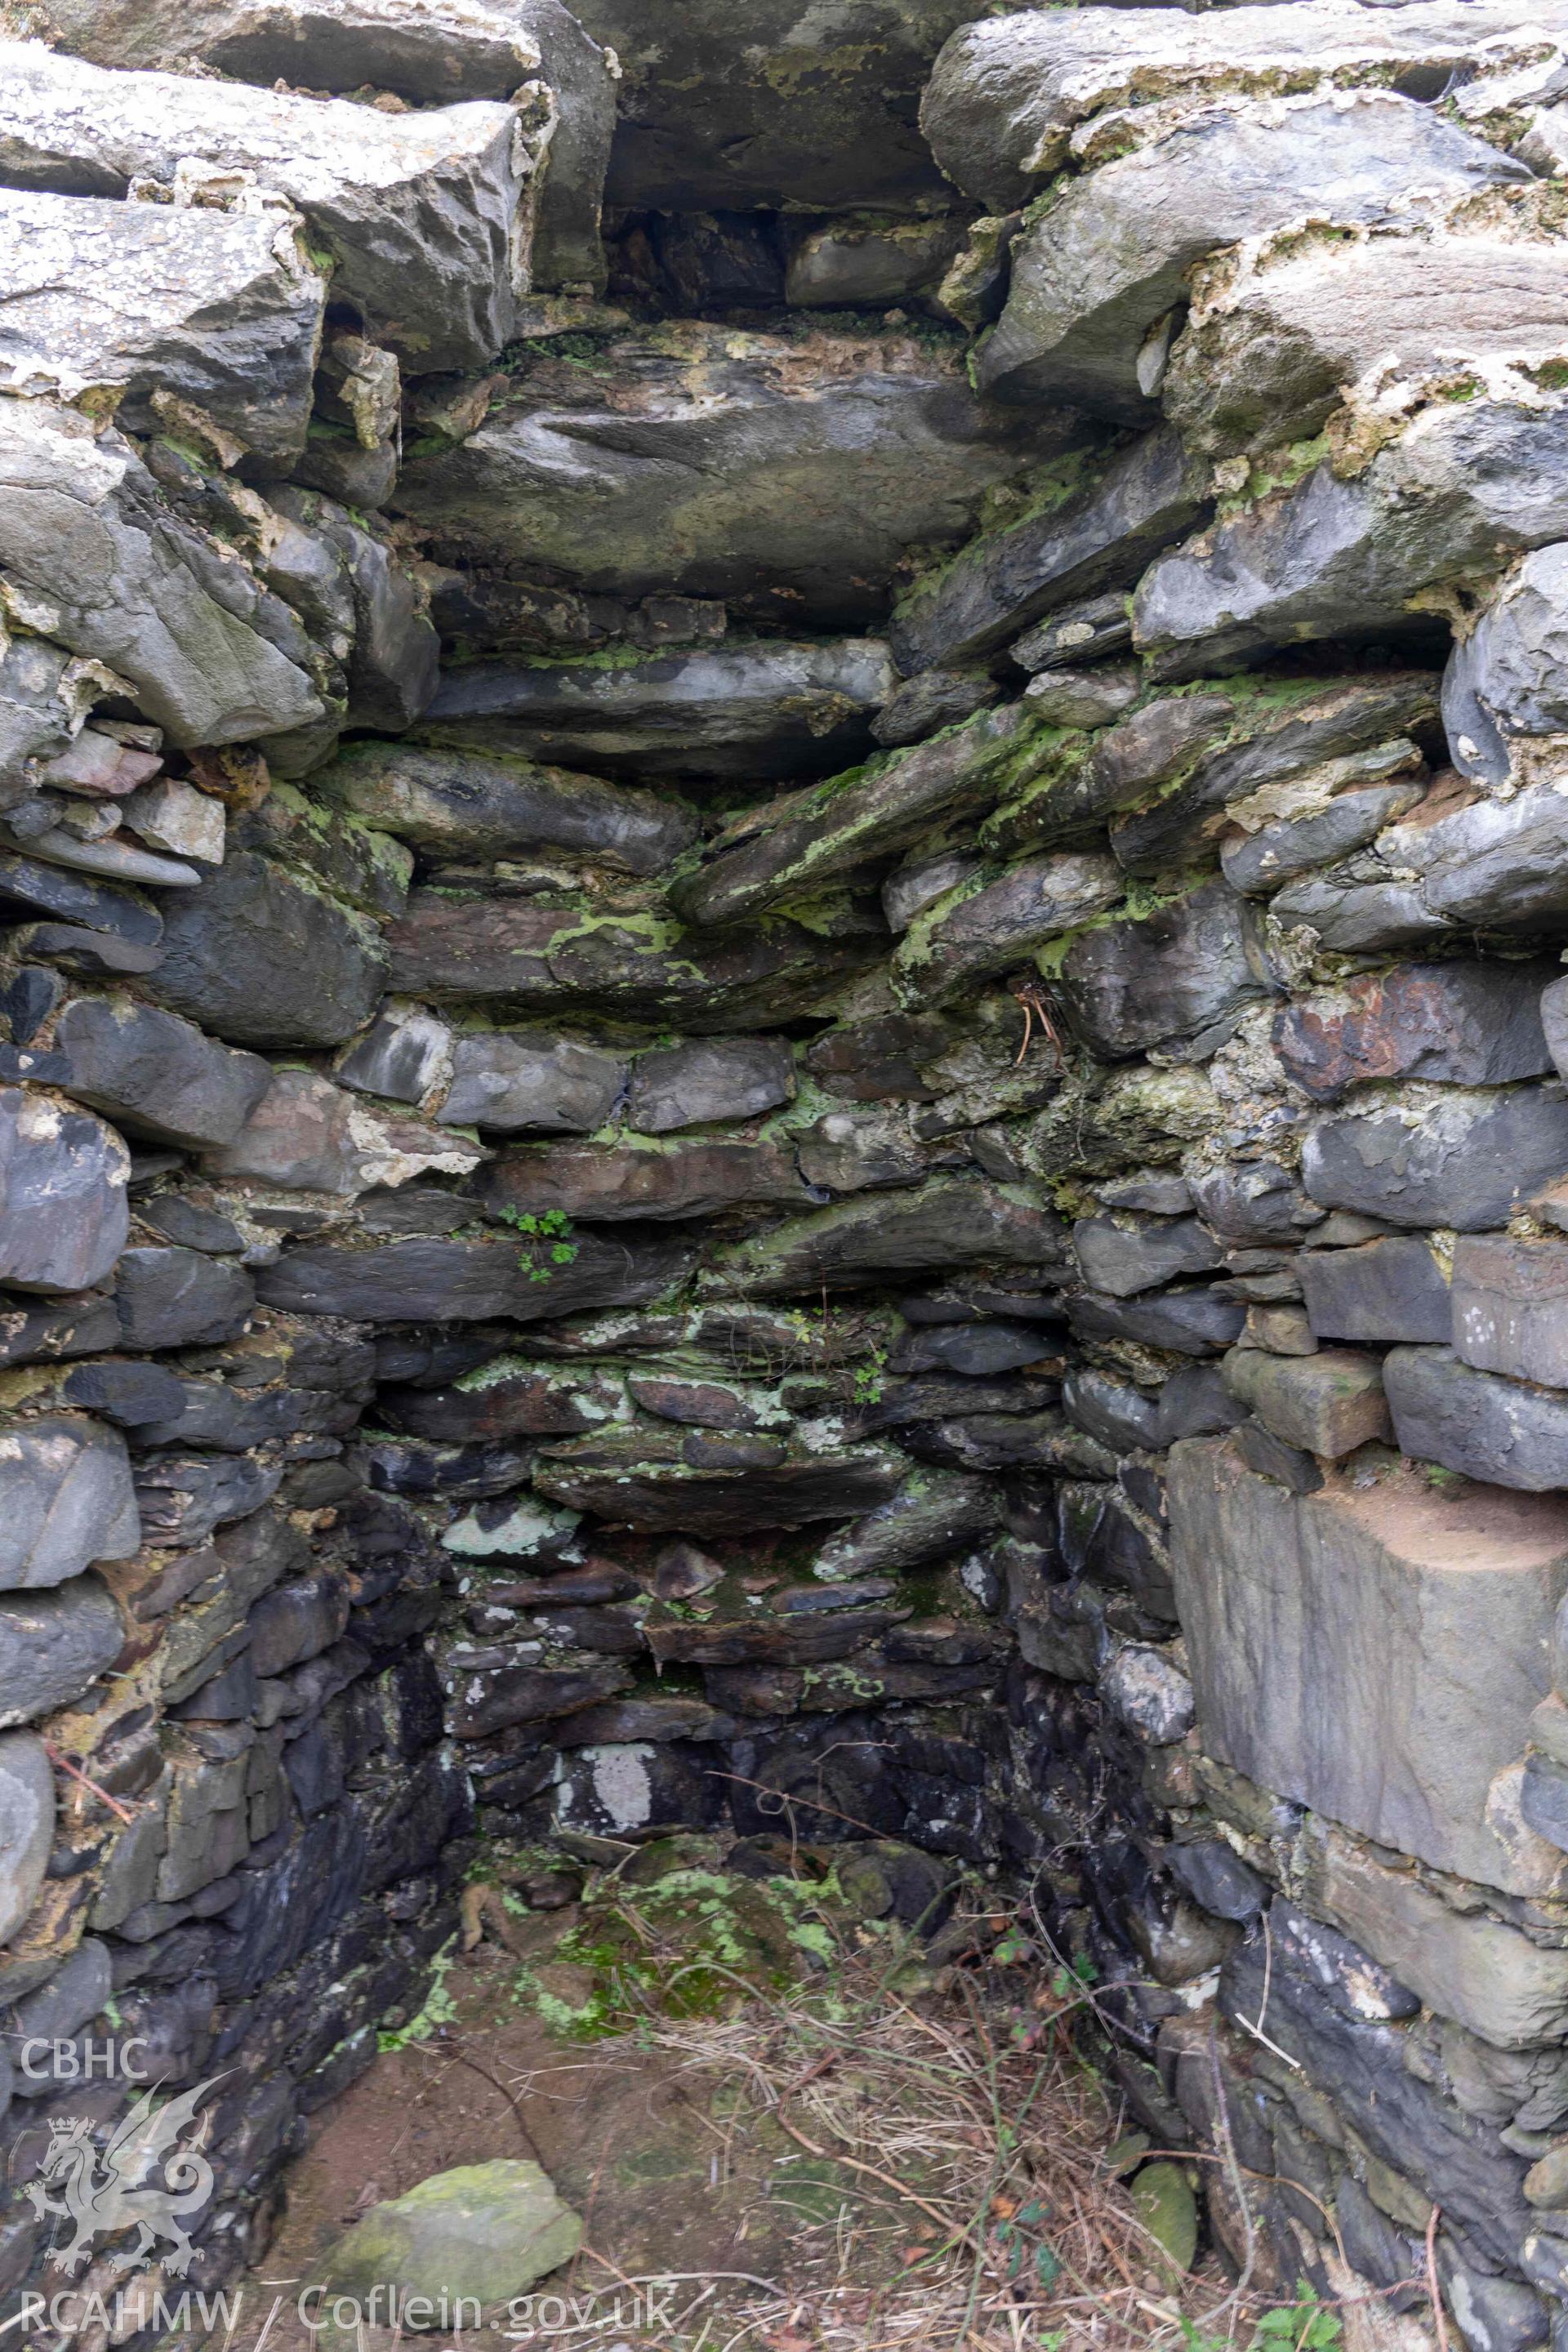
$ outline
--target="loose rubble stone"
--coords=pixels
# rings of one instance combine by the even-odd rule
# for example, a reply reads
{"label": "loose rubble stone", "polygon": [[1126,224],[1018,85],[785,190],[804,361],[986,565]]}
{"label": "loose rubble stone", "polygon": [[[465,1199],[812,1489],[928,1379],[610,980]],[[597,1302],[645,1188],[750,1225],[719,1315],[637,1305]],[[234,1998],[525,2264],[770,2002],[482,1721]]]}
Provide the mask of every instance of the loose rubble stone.
{"label": "loose rubble stone", "polygon": [[47,389],[71,402],[109,391],[121,394],[118,420],[135,430],[157,429],[159,399],[192,404],[246,450],[287,465],[304,446],[312,398],[311,379],[321,331],[325,280],[300,255],[290,223],[277,217],[115,203],[9,188],[0,192],[5,331],[0,341],[0,386],[33,395]]}
{"label": "loose rubble stone", "polygon": [[33,1722],[81,1697],[98,1675],[117,1661],[125,1641],[120,1612],[109,1591],[94,1574],[75,1577],[49,1590],[6,1595],[0,1611],[0,1729]]}
{"label": "loose rubble stone", "polygon": [[1400,1348],[1391,1350],[1384,1361],[1384,1381],[1396,1439],[1404,1453],[1493,1485],[1539,1492],[1568,1487],[1568,1400],[1553,1390],[1527,1385],[1473,1368],[1444,1348]]}
{"label": "loose rubble stone", "polygon": [[1312,1199],[1325,1206],[1358,1210],[1400,1225],[1452,1227],[1467,1233],[1500,1226],[1542,1186],[1568,1169],[1568,1101],[1555,1084],[1538,1087],[1436,1094],[1417,1101],[1376,1102],[1318,1120],[1305,1141],[1301,1178]]}
{"label": "loose rubble stone", "polygon": [[8,1087],[0,1090],[0,1277],[24,1290],[83,1291],[103,1281],[115,1265],[127,1237],[129,1156],[120,1138],[95,1118],[62,1110],[51,1100]]}
{"label": "loose rubble stone", "polygon": [[[1563,1580],[1568,1523],[1557,1504],[1486,1491],[1435,1492],[1413,1479],[1301,1496],[1244,1469],[1227,1439],[1191,1439],[1171,1454],[1172,1561],[1205,1748],[1233,1768],[1387,1846],[1496,1887],[1527,1892],[1535,1879],[1487,1819],[1490,1781],[1522,1752],[1525,1722],[1543,1685],[1540,1644]],[[1384,1370],[1396,1431],[1401,1418],[1394,1350]],[[1273,1663],[1265,1688],[1246,1661],[1263,1655]]]}
{"label": "loose rubble stone", "polygon": [[132,1134],[182,1146],[214,1146],[227,1143],[237,1134],[272,1082],[271,1068],[257,1055],[230,1050],[205,1036],[191,1022],[127,1000],[81,997],[67,1006],[56,1025],[56,1044],[70,1061],[68,1091],[94,1108],[110,1114]]}
{"label": "loose rubble stone", "polygon": [[1205,471],[1191,465],[1174,434],[1153,432],[1098,472],[1069,461],[1062,475],[1063,491],[1038,512],[974,542],[898,606],[889,633],[895,656],[906,674],[990,653],[1054,608],[1108,590],[1131,588],[1152,556],[1192,529],[1204,514],[1207,486]]}
{"label": "loose rubble stone", "polygon": [[1350,1249],[1312,1249],[1298,1259],[1298,1274],[1313,1334],[1319,1339],[1366,1341],[1431,1341],[1447,1344],[1452,1336],[1453,1313],[1447,1270],[1425,1235],[1411,1234],[1373,1239]]}
{"label": "loose rubble stone", "polygon": [[560,2199],[550,2178],[531,2160],[496,2159],[429,2176],[401,2198],[372,2206],[326,2258],[331,2284],[340,2294],[368,2293],[376,2284],[395,2288],[400,2303],[407,2297],[470,2297],[484,2309],[502,2307],[575,2254],[583,2235],[582,2219]]}
{"label": "loose rubble stone", "polygon": [[244,172],[297,206],[334,262],[333,299],[359,306],[388,342],[420,370],[483,365],[511,333],[528,256],[523,196],[536,162],[540,129],[506,106],[476,102],[403,115],[162,73],[115,74],[27,43],[6,47],[5,106],[0,114],[0,167],[12,185],[50,186],[68,195],[122,196],[133,179],[174,184],[182,167],[212,176]]}
{"label": "loose rubble stone", "polygon": [[124,1443],[117,1433],[89,1421],[47,1415],[15,1425],[0,1437],[0,1590],[59,1585],[96,1560],[128,1559],[137,1551],[142,1537]]}
{"label": "loose rubble stone", "polygon": [[637,874],[662,873],[687,845],[695,828],[683,812],[647,794],[612,787],[595,779],[469,751],[405,742],[357,744],[312,777],[312,787],[367,821],[428,850],[492,856],[539,846],[581,853]]}
{"label": "loose rubble stone", "polygon": [[229,859],[220,871],[169,906],[163,955],[153,985],[159,999],[205,1027],[242,1044],[271,1046],[336,1045],[363,1025],[379,1001],[385,975],[384,949],[374,927],[333,898],[260,856],[247,852]]}
{"label": "loose rubble stone", "polygon": [[40,1740],[30,1733],[9,1733],[0,1739],[0,1789],[5,1792],[0,1812],[5,1828],[0,1843],[0,1943],[8,1943],[30,1913],[40,1891],[53,1842],[55,1799],[53,1769]]}
{"label": "loose rubble stone", "polygon": [[1247,1406],[1274,1434],[1303,1451],[1322,1457],[1337,1457],[1391,1433],[1377,1359],[1346,1349],[1324,1349],[1306,1358],[1290,1358],[1244,1346],[1230,1351],[1221,1370],[1229,1392]]}
{"label": "loose rubble stone", "polygon": [[1546,966],[1443,963],[1399,967],[1380,975],[1357,976],[1336,992],[1299,999],[1280,1013],[1275,1024],[1275,1047],[1289,1076],[1317,1101],[1335,1101],[1354,1083],[1406,1076],[1478,1087],[1542,1076],[1553,1067],[1542,1025],[1540,992],[1551,975]]}
{"label": "loose rubble stone", "polygon": [[1282,226],[1310,208],[1341,224],[1385,222],[1408,214],[1413,186],[1431,203],[1520,178],[1523,168],[1415,103],[1388,91],[1360,91],[1329,99],[1279,100],[1257,110],[1219,105],[1065,185],[1015,247],[1011,289],[1001,319],[979,352],[976,373],[981,389],[1011,401],[1062,396],[1103,414],[1135,422],[1151,413],[1163,351],[1152,333],[1183,300],[1189,267],[1215,247]]}
{"label": "loose rubble stone", "polygon": [[1069,429],[1055,413],[1006,416],[978,404],[951,355],[905,340],[825,333],[815,352],[782,339],[680,321],[648,341],[631,336],[604,345],[605,378],[546,355],[533,362],[479,427],[450,449],[416,457],[403,469],[398,502],[415,520],[600,591],[637,595],[652,590],[748,600],[789,623],[855,624],[880,611],[883,583],[907,544],[952,544],[963,536],[982,490],[1059,451]]}
{"label": "loose rubble stone", "polygon": [[95,432],[88,418],[44,399],[0,398],[0,560],[17,589],[26,592],[34,619],[78,656],[106,664],[131,682],[146,714],[179,744],[222,744],[309,723],[323,715],[323,702],[302,663],[309,650],[301,635],[280,651],[272,604],[240,563],[220,558],[215,543],[165,506],[132,444],[112,430]]}
{"label": "loose rubble stone", "polygon": [[115,1297],[125,1346],[138,1349],[219,1344],[243,1332],[256,1297],[249,1276],[238,1265],[216,1262],[203,1254],[174,1247],[135,1247],[122,1254],[117,1272]]}
{"label": "loose rubble stone", "polygon": [[591,1132],[606,1122],[626,1087],[627,1066],[624,1060],[568,1036],[539,1032],[459,1032],[451,1045],[451,1082],[440,1116],[449,1125],[471,1124],[500,1131]]}
{"label": "loose rubble stone", "polygon": [[[764,642],[632,659],[610,667],[578,663],[484,666],[449,673],[426,713],[426,730],[446,742],[495,744],[531,759],[581,765],[613,775],[679,775],[783,778],[847,761],[867,749],[869,714],[889,698],[895,682],[887,647],[878,639],[851,639],[825,643]],[[679,814],[664,807],[667,823]]]}
{"label": "loose rubble stone", "polygon": [[1058,992],[1068,1019],[1091,1053],[1103,1059],[1117,1059],[1213,1027],[1266,993],[1268,983],[1248,909],[1224,883],[1215,881],[1159,908],[1152,915],[1081,931],[1061,961]]}
{"label": "loose rubble stone", "polygon": [[1421,593],[1436,580],[1469,569],[1492,571],[1500,555],[1568,537],[1568,508],[1563,493],[1563,457],[1568,417],[1554,406],[1529,410],[1483,398],[1470,403],[1434,402],[1354,478],[1342,480],[1321,465],[1293,488],[1257,502],[1151,565],[1135,593],[1134,641],[1166,671],[1187,670],[1202,639],[1201,668],[1212,671],[1272,646],[1332,635],[1350,638],[1408,627]]}

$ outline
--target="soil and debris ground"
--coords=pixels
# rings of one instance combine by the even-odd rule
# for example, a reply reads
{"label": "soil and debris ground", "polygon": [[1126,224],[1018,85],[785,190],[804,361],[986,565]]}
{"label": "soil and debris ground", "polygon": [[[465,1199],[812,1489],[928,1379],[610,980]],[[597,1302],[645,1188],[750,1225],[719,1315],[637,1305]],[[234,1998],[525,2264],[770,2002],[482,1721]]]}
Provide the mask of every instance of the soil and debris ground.
{"label": "soil and debris ground", "polygon": [[[574,2352],[1330,2352],[1410,2351],[1433,2340],[1416,2320],[1303,2303],[1288,2313],[1236,2294],[1215,2256],[1192,2249],[1194,2168],[1172,2164],[1133,2130],[1093,2059],[1092,1990],[1058,1963],[1026,1903],[1021,1911],[978,1883],[956,1881],[935,1934],[870,1916],[844,1854],[795,1853],[794,1874],[757,1879],[726,1872],[712,1842],[681,1836],[573,1876],[537,1856],[490,1856],[464,1900],[464,1952],[455,1943],[419,2016],[390,2024],[374,2064],[318,2118],[313,2142],[289,2179],[286,2217],[247,2285],[245,2321],[231,2351],[300,2352],[331,2342],[304,2327],[295,2309],[302,2284],[329,2275],[331,2246],[367,2208],[451,2167],[532,2156],[585,2222],[583,2252],[540,2288],[539,2326],[461,2340],[545,2343]],[[396,2332],[361,2326],[354,2352],[394,2352]]]}

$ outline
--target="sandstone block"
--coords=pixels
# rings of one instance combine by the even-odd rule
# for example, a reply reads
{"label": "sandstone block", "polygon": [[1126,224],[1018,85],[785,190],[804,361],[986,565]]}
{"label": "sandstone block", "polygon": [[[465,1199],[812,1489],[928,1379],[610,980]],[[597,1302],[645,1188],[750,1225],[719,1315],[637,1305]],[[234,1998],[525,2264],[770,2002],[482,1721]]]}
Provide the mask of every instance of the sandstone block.
{"label": "sandstone block", "polygon": [[97,1560],[126,1559],[137,1552],[142,1538],[124,1442],[118,1433],[93,1422],[60,1415],[16,1423],[0,1436],[0,1590],[58,1585]]}
{"label": "sandstone block", "polygon": [[1536,1087],[1420,1095],[1327,1116],[1316,1122],[1302,1150],[1302,1179],[1311,1198],[1326,1207],[1353,1209],[1399,1225],[1451,1227],[1468,1233],[1500,1226],[1542,1187],[1568,1170],[1568,1096],[1557,1083]]}
{"label": "sandstone block", "polygon": [[1500,1235],[1461,1236],[1455,1246],[1453,1277],[1453,1347],[1461,1360],[1480,1370],[1568,1389],[1568,1244],[1552,1241],[1511,1240]]}
{"label": "sandstone block", "polygon": [[1491,1885],[1523,1893],[1536,1882],[1487,1819],[1491,1782],[1524,1752],[1530,1713],[1546,1689],[1546,1650],[1554,1608],[1568,1579],[1568,1513],[1557,1501],[1489,1492],[1433,1492],[1413,1477],[1300,1496],[1244,1469],[1227,1440],[1197,1439],[1173,1447],[1170,1466],[1171,1556],[1205,1748],[1227,1766],[1383,1844]]}
{"label": "sandstone block", "polygon": [[1388,1235],[1346,1249],[1315,1249],[1302,1252],[1296,1265],[1311,1329],[1318,1339],[1367,1341],[1429,1341],[1447,1345],[1453,1333],[1448,1273],[1424,1235]]}
{"label": "sandstone block", "polygon": [[1399,1347],[1384,1358],[1384,1383],[1397,1442],[1405,1453],[1491,1485],[1536,1492],[1568,1488],[1568,1398],[1557,1390],[1531,1386],[1472,1368],[1446,1349]]}
{"label": "sandstone block", "polygon": [[1348,1349],[1322,1349],[1310,1356],[1287,1356],[1240,1347],[1226,1356],[1221,1372],[1230,1393],[1251,1409],[1268,1430],[1288,1444],[1321,1457],[1338,1457],[1370,1441],[1388,1438],[1390,1430],[1378,1360]]}

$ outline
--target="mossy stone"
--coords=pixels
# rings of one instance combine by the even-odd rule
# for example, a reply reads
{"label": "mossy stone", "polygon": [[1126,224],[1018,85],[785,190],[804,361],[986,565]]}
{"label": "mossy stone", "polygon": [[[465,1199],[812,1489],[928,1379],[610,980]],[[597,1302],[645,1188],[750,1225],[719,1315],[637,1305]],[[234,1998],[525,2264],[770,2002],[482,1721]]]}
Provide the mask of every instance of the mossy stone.
{"label": "mossy stone", "polygon": [[334,2291],[363,2299],[374,2285],[395,2286],[400,2305],[406,2297],[427,2297],[439,2308],[442,2298],[473,2297],[486,2310],[504,2305],[576,2253],[584,2232],[581,2218],[560,2199],[548,2175],[532,2160],[499,2159],[434,2174],[400,2198],[375,2204],[338,2244],[330,2262],[330,2281]]}
{"label": "mossy stone", "polygon": [[1159,2160],[1143,2167],[1131,2184],[1131,2195],[1138,2220],[1179,2272],[1190,2271],[1197,2250],[1198,2213],[1194,2192],[1183,2168],[1172,2160]]}

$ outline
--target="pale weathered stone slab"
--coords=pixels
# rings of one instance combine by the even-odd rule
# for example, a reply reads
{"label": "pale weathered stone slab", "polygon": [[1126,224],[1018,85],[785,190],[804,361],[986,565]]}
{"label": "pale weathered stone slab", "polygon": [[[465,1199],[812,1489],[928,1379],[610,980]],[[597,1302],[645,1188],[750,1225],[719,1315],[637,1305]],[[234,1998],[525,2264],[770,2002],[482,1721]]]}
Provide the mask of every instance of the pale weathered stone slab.
{"label": "pale weathered stone slab", "polygon": [[325,278],[304,258],[293,223],[285,216],[75,198],[37,192],[0,190],[0,388],[25,393],[57,392],[68,402],[105,394],[119,400],[118,420],[138,432],[159,429],[159,393],[199,409],[244,447],[273,461],[290,462],[305,446],[323,310]]}
{"label": "pale weathered stone slab", "polygon": [[479,101],[429,111],[386,114],[367,107],[162,73],[118,73],[58,55],[36,44],[0,44],[0,183],[78,195],[121,197],[134,179],[175,185],[182,167],[253,175],[256,184],[293,202],[335,264],[332,298],[355,306],[413,371],[481,365],[501,347],[515,325],[516,295],[527,286],[529,215],[524,201],[549,110],[541,102],[531,137],[526,118],[510,106]]}
{"label": "pale weathered stone slab", "polygon": [[1534,1891],[1540,1883],[1487,1821],[1491,1782],[1524,1753],[1530,1713],[1548,1686],[1547,1646],[1556,1601],[1568,1586],[1568,1504],[1491,1489],[1436,1492],[1412,1478],[1301,1496],[1245,1469],[1228,1439],[1182,1442],[1171,1453],[1172,1561],[1205,1747],[1225,1764],[1365,1835],[1442,1868],[1514,1892]]}

